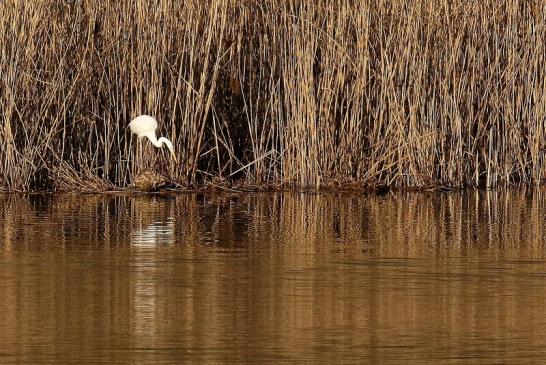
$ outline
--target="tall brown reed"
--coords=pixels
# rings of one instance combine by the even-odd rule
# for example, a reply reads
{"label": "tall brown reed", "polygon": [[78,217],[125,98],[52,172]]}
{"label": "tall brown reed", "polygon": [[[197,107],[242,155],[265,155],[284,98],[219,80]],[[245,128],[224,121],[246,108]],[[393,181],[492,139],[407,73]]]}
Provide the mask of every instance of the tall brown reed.
{"label": "tall brown reed", "polygon": [[[399,187],[458,186],[494,186],[518,183],[540,183],[545,175],[544,141],[546,112],[545,43],[546,10],[543,1],[458,0],[449,2],[427,0],[302,2],[294,0],[243,1],[229,0],[91,1],[3,0],[0,9],[0,190],[77,189],[98,190],[127,185],[142,169],[155,168],[168,175],[174,183],[193,186],[237,179],[254,186],[319,187],[352,184],[359,186],[383,184]],[[130,119],[141,113],[154,114],[160,122],[159,134],[172,138],[182,163],[175,165],[166,154],[144,143],[143,156],[135,156],[135,143],[126,127]]]}

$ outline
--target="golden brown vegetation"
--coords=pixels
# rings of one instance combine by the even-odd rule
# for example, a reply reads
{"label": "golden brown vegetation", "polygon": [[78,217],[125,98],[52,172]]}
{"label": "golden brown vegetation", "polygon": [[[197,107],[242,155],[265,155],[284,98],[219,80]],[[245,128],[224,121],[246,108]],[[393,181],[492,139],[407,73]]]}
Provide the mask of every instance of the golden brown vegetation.
{"label": "golden brown vegetation", "polygon": [[[545,176],[546,79],[545,74],[546,11],[544,1],[490,0],[303,1],[289,0],[244,1],[226,0],[95,1],[3,0],[0,9],[0,190],[63,189],[107,189],[114,186],[127,186],[140,171],[157,165],[173,182],[185,186],[205,185],[210,181],[240,180],[251,186],[320,187],[344,184],[408,187],[447,186],[492,186],[517,183],[540,183]],[[148,146],[143,156],[135,156],[135,143],[126,127],[131,118],[141,113],[154,114],[160,122],[160,133],[173,140],[182,163],[175,166],[163,153]]]}

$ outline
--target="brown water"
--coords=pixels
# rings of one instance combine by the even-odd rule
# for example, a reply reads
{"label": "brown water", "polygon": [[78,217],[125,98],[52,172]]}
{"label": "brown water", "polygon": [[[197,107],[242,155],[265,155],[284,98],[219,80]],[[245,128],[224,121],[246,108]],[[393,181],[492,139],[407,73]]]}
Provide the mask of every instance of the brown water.
{"label": "brown water", "polygon": [[319,194],[184,195],[144,196],[66,195],[0,196],[0,363],[52,364],[271,363],[527,363],[546,362],[546,257],[544,244],[546,208],[545,193],[533,192],[472,192],[461,194],[398,194],[385,197]]}

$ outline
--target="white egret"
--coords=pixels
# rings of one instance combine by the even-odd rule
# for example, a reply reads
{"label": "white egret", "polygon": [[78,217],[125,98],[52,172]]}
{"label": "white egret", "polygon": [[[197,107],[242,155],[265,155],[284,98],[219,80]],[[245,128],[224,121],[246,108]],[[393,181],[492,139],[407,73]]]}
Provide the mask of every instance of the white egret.
{"label": "white egret", "polygon": [[155,147],[160,148],[165,144],[169,150],[175,162],[178,162],[176,155],[174,151],[173,145],[171,141],[164,137],[157,139],[156,134],[156,130],[158,126],[157,120],[155,118],[148,115],[140,115],[132,120],[129,124],[129,127],[132,133],[136,134],[139,139],[143,137],[147,137]]}

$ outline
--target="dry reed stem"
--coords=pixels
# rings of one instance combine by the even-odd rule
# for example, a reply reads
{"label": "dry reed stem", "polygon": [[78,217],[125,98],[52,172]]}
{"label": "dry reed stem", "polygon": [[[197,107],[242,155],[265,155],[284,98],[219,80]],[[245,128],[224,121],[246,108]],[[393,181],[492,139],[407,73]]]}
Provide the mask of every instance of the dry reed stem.
{"label": "dry reed stem", "polygon": [[[5,0],[0,3],[0,155],[0,190],[21,191],[48,189],[77,190],[89,182],[99,190],[126,186],[144,169],[159,169],[178,185],[199,186],[212,179],[238,179],[251,186],[324,187],[351,184],[360,186],[389,185],[396,187],[465,186],[489,186],[541,183],[545,176],[546,79],[545,74],[546,9],[543,1],[464,1],[440,2],[429,0],[301,2],[293,0],[241,1],[232,0],[184,1],[39,1]],[[181,161],[176,167],[164,153],[145,144],[139,154],[126,126],[131,119],[140,113],[154,114],[161,123],[158,133],[172,139]]]}

